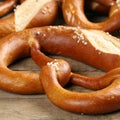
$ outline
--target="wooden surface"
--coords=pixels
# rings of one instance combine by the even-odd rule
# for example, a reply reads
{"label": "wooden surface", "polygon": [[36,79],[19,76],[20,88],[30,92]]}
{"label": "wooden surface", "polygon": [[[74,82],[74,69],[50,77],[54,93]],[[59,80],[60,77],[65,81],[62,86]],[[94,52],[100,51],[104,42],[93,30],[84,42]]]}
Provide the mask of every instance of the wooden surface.
{"label": "wooden surface", "polygon": [[[110,113],[112,114],[100,115],[88,115],[71,113],[63,110],[57,107],[51,103],[48,99],[45,94],[33,95],[22,95],[11,93],[6,92],[1,90],[0,93],[0,120],[119,120],[120,118],[120,112]],[[105,73],[101,71],[96,69],[77,61],[67,58],[54,56],[54,58],[61,58],[67,60],[70,64],[72,68],[73,71],[76,72],[89,76],[95,77],[103,74]],[[10,66],[10,69],[22,71],[34,71],[39,72],[39,67],[33,62],[31,58],[27,58],[25,59],[20,61]],[[82,92],[89,91],[81,87],[70,84],[66,86],[66,89]]]}

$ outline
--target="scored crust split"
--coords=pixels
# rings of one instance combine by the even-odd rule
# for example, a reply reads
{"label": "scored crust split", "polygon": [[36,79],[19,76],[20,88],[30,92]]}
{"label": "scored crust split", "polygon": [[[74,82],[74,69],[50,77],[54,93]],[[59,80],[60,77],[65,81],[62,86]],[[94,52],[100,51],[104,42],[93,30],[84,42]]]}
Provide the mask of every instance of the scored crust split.
{"label": "scored crust split", "polygon": [[15,11],[15,31],[20,31],[27,27],[31,21],[36,15],[39,11],[40,9],[41,8],[47,3],[51,1],[52,0],[28,0],[24,1],[19,7],[18,5]]}

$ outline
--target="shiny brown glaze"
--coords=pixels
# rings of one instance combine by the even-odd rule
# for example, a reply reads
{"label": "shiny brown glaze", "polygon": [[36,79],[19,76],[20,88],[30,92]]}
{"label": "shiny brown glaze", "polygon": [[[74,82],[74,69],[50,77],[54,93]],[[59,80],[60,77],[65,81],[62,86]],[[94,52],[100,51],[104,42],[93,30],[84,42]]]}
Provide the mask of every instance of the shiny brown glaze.
{"label": "shiny brown glaze", "polygon": [[14,10],[14,8],[17,4],[18,0],[6,0],[0,4],[0,17],[1,17],[9,13],[13,10]]}
{"label": "shiny brown glaze", "polygon": [[[46,4],[41,8],[40,8],[39,12],[38,12],[27,26],[26,28],[31,28],[36,27],[45,26],[53,24],[53,23],[55,20],[57,15],[58,9],[58,5],[56,1],[52,0]],[[15,28],[15,15],[14,13],[9,16],[1,19],[0,20],[0,38],[5,36],[11,33],[16,31]],[[47,10],[51,12],[44,11],[44,9],[45,9],[48,8]]]}
{"label": "shiny brown glaze", "polygon": [[[98,22],[95,22],[89,21],[85,14],[84,9],[84,0],[63,0],[62,7],[63,11],[63,15],[66,23],[67,24],[71,26],[78,26],[82,28],[89,29],[94,29],[101,30],[109,32],[112,32],[119,29],[120,27],[120,18],[119,20],[120,13],[120,9],[117,9],[116,7],[116,11],[118,12],[113,12],[115,13],[110,16],[109,17],[109,18],[103,21],[96,23]],[[114,2],[113,6],[111,6],[110,11],[111,12],[112,12],[112,7],[117,4],[119,7],[119,3],[118,2]],[[112,13],[110,13],[108,13],[110,14]]]}
{"label": "shiny brown glaze", "polygon": [[72,112],[84,114],[103,114],[112,112],[116,111],[120,109],[120,88],[120,78],[115,79],[109,86],[103,89],[96,91],[91,92],[81,93],[70,91],[67,90],[60,86],[60,85],[57,79],[58,78],[57,74],[56,69],[54,66],[50,65],[47,65],[42,68],[42,70],[40,76],[45,92],[50,100],[57,106],[65,110]]}
{"label": "shiny brown glaze", "polygon": [[[95,45],[94,47],[90,41],[91,37],[90,36],[91,32],[99,37],[102,33],[103,38],[105,38],[109,39],[112,43],[116,44],[116,47],[119,47],[119,39],[116,38],[112,36],[101,31],[89,30],[83,30],[79,28],[74,27],[56,26],[47,26],[45,27],[44,27],[29,29],[19,32],[15,32],[1,39],[0,44],[0,55],[1,53],[0,66],[1,70],[0,75],[0,87],[1,89],[17,93],[26,94],[30,94],[43,93],[44,91],[40,81],[39,80],[39,75],[35,73],[32,73],[13,71],[8,68],[8,66],[16,60],[25,57],[29,56],[34,55],[33,59],[38,59],[40,63],[41,60],[42,62],[39,66],[43,67],[46,63],[51,61],[53,59],[44,56],[44,54],[40,54],[41,58],[40,60],[38,54],[40,49],[43,53],[47,53],[61,55],[75,59],[81,61],[105,71],[108,71],[114,68],[119,67],[120,58],[120,54],[107,53],[102,51],[98,51],[98,50]],[[39,43],[40,47],[37,51],[38,51],[38,53],[34,53],[34,48],[30,55],[30,41],[34,41],[35,40]],[[118,61],[116,62],[112,62],[113,61]],[[111,62],[113,63],[112,65]]]}

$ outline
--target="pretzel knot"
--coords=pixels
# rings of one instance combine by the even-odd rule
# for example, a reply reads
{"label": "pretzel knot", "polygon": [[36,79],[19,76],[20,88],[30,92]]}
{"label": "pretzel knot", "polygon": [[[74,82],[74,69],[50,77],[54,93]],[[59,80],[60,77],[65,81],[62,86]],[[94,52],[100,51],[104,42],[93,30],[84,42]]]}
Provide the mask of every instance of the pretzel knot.
{"label": "pretzel knot", "polygon": [[[115,79],[113,83],[106,88],[103,89],[98,91],[88,93],[84,93],[72,92],[63,88],[60,84],[59,85],[58,78],[59,76],[57,72],[59,68],[59,72],[60,71],[64,70],[64,68],[60,66],[61,68],[58,67],[58,64],[61,64],[62,61],[58,61],[54,63],[52,62],[48,64],[43,67],[40,74],[40,78],[42,82],[43,87],[48,97],[54,104],[63,109],[68,111],[73,112],[85,114],[100,114],[112,112],[120,109],[119,99],[120,101],[119,86],[120,78]],[[67,74],[63,74],[63,76],[65,75]]]}
{"label": "pretzel knot", "polygon": [[[40,74],[40,80],[44,89],[46,94],[52,103],[61,108],[68,111],[77,113],[88,114],[98,114],[109,113],[120,109],[120,102],[119,104],[120,99],[120,95],[119,90],[120,90],[119,86],[120,78],[120,68],[117,68],[112,70],[108,72],[104,75],[98,78],[91,78],[77,74],[71,72],[69,64],[63,60],[55,60],[48,57],[41,53],[40,50],[39,42],[37,41],[32,40],[31,53],[33,60],[41,67],[42,67]],[[69,81],[78,85],[83,86],[90,89],[97,89],[97,91],[88,92],[84,93],[73,92],[65,89],[60,85],[64,85],[69,82]]]}
{"label": "pretzel knot", "polygon": [[[30,29],[19,32],[13,33],[1,39],[0,44],[0,53],[1,57],[0,62],[0,89],[6,90],[6,91],[24,94],[32,94],[41,93],[45,92],[51,101],[56,105],[65,110],[78,113],[91,114],[100,114],[112,112],[120,109],[120,84],[119,86],[120,80],[120,68],[114,69],[112,68],[120,67],[120,51],[119,47],[120,43],[119,39],[115,38],[112,36],[101,31],[91,30],[86,30],[74,27],[56,26],[43,27]],[[101,77],[95,79],[84,76],[78,74],[72,73],[69,64],[63,60],[55,60],[49,57],[41,52],[45,52],[58,55],[63,55],[67,57],[70,57],[77,60],[82,60],[89,64],[107,71],[112,70]],[[16,60],[25,57],[29,57],[27,56],[32,56],[33,60],[42,68],[40,73],[17,71],[9,70],[8,66]],[[72,92],[64,89],[62,86],[66,85],[69,81],[87,88],[97,90],[97,91],[86,93],[82,93]],[[113,49],[109,51],[109,47]],[[102,35],[102,37],[99,36]]]}
{"label": "pretzel knot", "polygon": [[[43,68],[45,71],[46,69],[46,71],[48,74],[49,77],[49,72],[47,72],[48,69],[44,67],[46,67],[46,66],[50,68],[52,70],[50,71],[54,73],[55,71],[58,81],[59,79],[59,83],[62,85],[63,84],[64,85],[68,83],[70,79],[71,74],[71,70],[69,65],[66,61],[58,59],[56,59],[54,60],[52,62],[48,62]],[[42,75],[43,77],[42,73],[39,74],[41,74],[40,77],[41,80],[45,78],[42,78]],[[53,79],[55,77],[53,74]],[[49,85],[48,86],[49,88]]]}

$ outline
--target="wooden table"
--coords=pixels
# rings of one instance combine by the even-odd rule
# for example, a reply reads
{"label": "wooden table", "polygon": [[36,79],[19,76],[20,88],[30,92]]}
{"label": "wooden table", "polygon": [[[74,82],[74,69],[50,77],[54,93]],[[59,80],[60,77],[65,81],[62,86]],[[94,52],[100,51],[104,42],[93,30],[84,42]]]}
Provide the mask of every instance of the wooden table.
{"label": "wooden table", "polygon": [[[63,110],[57,107],[51,103],[45,94],[31,95],[22,95],[11,93],[4,91],[1,90],[0,93],[0,120],[119,120],[120,118],[120,113],[118,112],[113,113],[104,115],[88,115],[71,113]],[[93,68],[78,61],[77,61],[67,58],[59,56],[53,56],[53,58],[61,58],[66,60],[70,63],[72,70],[72,71],[80,73],[84,75],[95,77],[103,74],[105,73],[97,69]],[[14,70],[23,71],[39,71],[40,70],[38,66],[33,62],[31,58],[27,58],[25,59],[20,61],[16,63],[11,65],[10,68]],[[70,84],[66,86],[66,89],[83,92],[87,91],[89,91],[81,87]]]}

